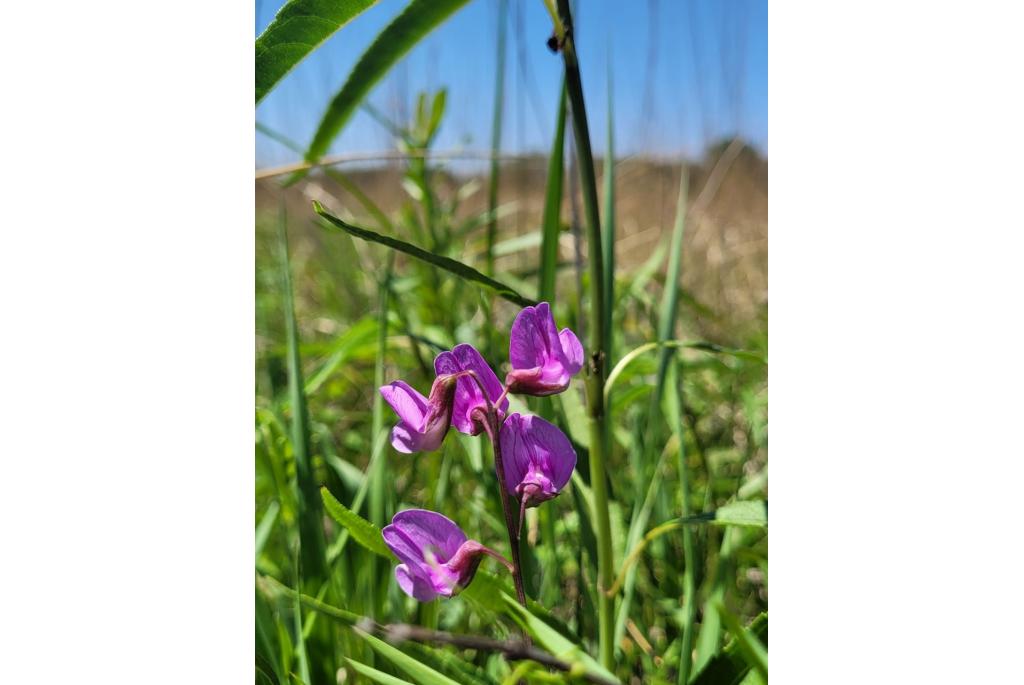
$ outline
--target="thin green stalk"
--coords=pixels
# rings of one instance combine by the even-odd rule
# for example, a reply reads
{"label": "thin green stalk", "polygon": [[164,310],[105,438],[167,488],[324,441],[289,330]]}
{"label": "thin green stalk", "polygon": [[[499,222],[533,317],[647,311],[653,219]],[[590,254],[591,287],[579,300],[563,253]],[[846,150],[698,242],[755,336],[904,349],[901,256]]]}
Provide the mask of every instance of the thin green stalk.
{"label": "thin green stalk", "polygon": [[[680,643],[680,653],[677,684],[687,685],[691,671],[696,604],[695,597],[695,569],[696,559],[692,529],[688,526],[684,526],[682,532],[684,562],[683,585],[683,613],[684,621],[683,634]],[[680,509],[682,518],[688,518],[690,514],[690,492],[689,473],[686,463],[686,455],[684,435],[685,431],[683,420],[682,359],[677,356],[675,365],[671,367],[670,380],[674,390],[668,396],[667,414],[671,419],[671,424],[679,442],[678,459],[677,463],[681,504]]]}
{"label": "thin green stalk", "polygon": [[557,0],[559,22],[555,25],[556,37],[561,46],[581,179],[581,185],[586,222],[590,273],[590,320],[589,324],[590,354],[586,384],[590,439],[589,454],[594,516],[598,546],[598,605],[600,660],[603,666],[611,671],[614,667],[614,601],[604,593],[613,580],[613,566],[606,463],[610,443],[608,426],[605,420],[604,381],[606,326],[605,313],[601,230],[596,181],[579,66],[573,39],[571,13],[568,0]]}
{"label": "thin green stalk", "polygon": [[[389,251],[384,276],[378,287],[378,331],[377,350],[374,373],[374,387],[378,388],[384,385],[384,370],[387,347],[389,294],[390,290],[390,281],[394,260],[394,251]],[[379,458],[372,462],[367,477],[370,481],[369,499],[368,506],[371,521],[380,528],[385,525],[388,492],[387,459]],[[368,595],[373,614],[383,607],[383,595],[377,592],[379,575],[377,571],[379,562],[374,556],[369,561],[370,571],[367,576],[369,580]],[[384,431],[384,412],[382,396],[374,391],[371,424],[371,431],[369,444],[373,445],[375,439]]]}
{"label": "thin green stalk", "polygon": [[486,254],[487,274],[494,276],[494,248],[497,233],[496,216],[500,164],[498,157],[501,142],[502,124],[502,116],[504,104],[504,84],[506,53],[507,23],[507,0],[500,0],[498,7],[498,27],[495,88],[492,124],[490,182],[488,198],[488,206],[490,217],[487,228],[487,249]]}
{"label": "thin green stalk", "polygon": [[539,299],[554,304],[559,240],[561,230],[561,208],[563,193],[564,163],[564,138],[566,119],[566,89],[564,79],[559,91],[559,104],[555,130],[555,134],[549,159],[543,219],[543,237],[542,235]]}
{"label": "thin green stalk", "polygon": [[607,114],[607,149],[605,155],[603,174],[604,196],[603,231],[603,245],[604,267],[602,276],[604,283],[606,334],[604,345],[609,365],[614,358],[612,329],[614,301],[615,241],[615,192],[614,169],[615,164],[614,145],[613,88],[611,63],[609,60],[607,80],[608,93]]}

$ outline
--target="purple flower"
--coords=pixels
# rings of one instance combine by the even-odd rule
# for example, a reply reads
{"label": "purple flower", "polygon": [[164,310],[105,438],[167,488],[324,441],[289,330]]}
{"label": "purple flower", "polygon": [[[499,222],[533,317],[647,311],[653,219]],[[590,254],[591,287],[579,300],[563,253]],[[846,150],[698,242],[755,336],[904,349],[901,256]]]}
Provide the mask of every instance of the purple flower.
{"label": "purple flower", "polygon": [[502,385],[491,368],[476,349],[472,345],[463,343],[456,346],[449,352],[443,352],[437,356],[434,363],[436,374],[453,374],[465,371],[472,372],[480,382],[466,374],[458,378],[451,421],[455,428],[461,432],[470,435],[477,435],[483,430],[483,426],[473,418],[473,413],[477,408],[486,410],[487,400],[481,390],[481,383],[491,402],[495,404],[499,415],[499,422],[508,408],[508,400],[504,397]]}
{"label": "purple flower", "polygon": [[454,399],[456,391],[456,378],[449,375],[439,375],[433,383],[429,398],[425,398],[418,392],[403,381],[398,380],[380,388],[380,393],[401,419],[391,432],[391,443],[398,452],[409,453],[420,451],[433,451],[439,448],[443,441],[451,421]]}
{"label": "purple flower", "polygon": [[516,318],[511,328],[509,356],[513,370],[506,377],[509,392],[543,396],[559,393],[567,388],[571,378],[582,368],[584,358],[583,349],[576,335],[568,328],[558,332],[548,303],[543,302],[534,307],[525,307]]}
{"label": "purple flower", "polygon": [[575,466],[577,457],[572,445],[562,431],[550,423],[536,416],[513,413],[505,421],[499,435],[506,490],[520,501],[521,507],[520,525],[525,508],[537,505],[556,496],[569,480]]}
{"label": "purple flower", "polygon": [[455,523],[441,514],[423,509],[412,509],[397,513],[390,524],[381,531],[385,542],[402,563],[395,568],[395,576],[402,591],[420,601],[430,601],[439,596],[451,597],[470,583],[484,554],[497,558],[511,570],[511,564],[500,555],[477,542],[469,539]]}

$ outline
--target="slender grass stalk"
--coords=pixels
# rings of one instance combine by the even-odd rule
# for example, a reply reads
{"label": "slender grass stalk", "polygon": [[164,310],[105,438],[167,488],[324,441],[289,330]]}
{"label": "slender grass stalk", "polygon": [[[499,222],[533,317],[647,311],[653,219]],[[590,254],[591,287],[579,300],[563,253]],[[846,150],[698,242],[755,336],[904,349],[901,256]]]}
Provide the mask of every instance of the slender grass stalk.
{"label": "slender grass stalk", "polygon": [[[394,261],[394,252],[389,250],[385,272],[378,286],[378,330],[377,351],[374,370],[374,387],[378,388],[384,385],[384,368],[387,351],[388,317],[390,282]],[[371,522],[382,528],[386,523],[388,486],[387,467],[386,459],[380,458],[372,461],[367,477],[370,482],[368,508]],[[375,615],[378,609],[383,609],[383,593],[378,593],[379,577],[377,571],[380,561],[375,557],[371,557],[368,562],[370,566],[368,596]],[[384,430],[384,416],[383,399],[379,392],[374,392],[371,422],[371,432],[369,444],[373,445],[374,441]]]}
{"label": "slender grass stalk", "polygon": [[498,16],[496,68],[496,76],[491,136],[491,150],[490,181],[488,197],[488,209],[490,216],[487,227],[487,241],[486,254],[487,274],[494,276],[494,248],[497,232],[497,220],[496,215],[500,165],[498,155],[501,143],[502,125],[502,117],[504,105],[504,83],[506,55],[508,0],[500,0],[498,7]]}
{"label": "slender grass stalk", "polygon": [[561,208],[563,193],[564,163],[564,137],[566,121],[566,88],[564,79],[559,91],[559,104],[555,130],[555,134],[549,159],[543,218],[543,232],[542,236],[539,299],[551,303],[555,301],[555,291],[559,238],[561,231]]}
{"label": "slender grass stalk", "polygon": [[606,148],[603,173],[604,197],[603,228],[603,246],[604,268],[602,276],[604,284],[606,334],[604,344],[608,365],[614,358],[612,327],[614,302],[615,244],[615,169],[612,67],[609,60],[607,79],[608,96],[607,103],[607,127]]}
{"label": "slender grass stalk", "polygon": [[590,440],[589,450],[591,485],[598,550],[598,611],[600,662],[609,670],[614,669],[614,601],[604,593],[613,580],[613,566],[606,463],[610,445],[608,425],[605,420],[604,381],[606,327],[607,323],[604,296],[602,240],[596,181],[579,66],[572,33],[572,19],[568,0],[557,0],[556,37],[561,46],[580,172],[583,201],[588,233],[587,237],[590,274],[590,320],[588,330],[590,349],[586,387]]}
{"label": "slender grass stalk", "polygon": [[[696,607],[695,567],[696,559],[692,529],[688,526],[684,526],[682,532],[684,562],[683,585],[683,613],[684,623],[680,649],[679,667],[677,673],[677,685],[687,685],[691,671]],[[675,364],[671,369],[670,380],[674,388],[669,397],[668,414],[671,418],[672,427],[679,442],[677,469],[679,475],[680,505],[681,515],[684,519],[690,517],[690,479],[686,461],[683,415],[682,360],[677,355]]]}

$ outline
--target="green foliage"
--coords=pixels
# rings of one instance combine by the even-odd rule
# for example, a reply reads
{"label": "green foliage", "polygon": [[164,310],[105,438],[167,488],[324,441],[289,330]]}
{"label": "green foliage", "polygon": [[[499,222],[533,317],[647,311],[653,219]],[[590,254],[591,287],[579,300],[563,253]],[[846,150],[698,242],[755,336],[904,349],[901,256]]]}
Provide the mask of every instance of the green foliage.
{"label": "green foliage", "polygon": [[379,243],[414,257],[467,280],[479,284],[492,290],[501,297],[521,306],[530,306],[537,303],[521,295],[512,288],[489,277],[469,266],[450,258],[428,251],[406,242],[351,225],[327,212],[318,202],[314,202],[314,210],[332,225],[362,239]]}
{"label": "green foliage", "polygon": [[336,31],[373,4],[377,0],[290,0],[280,9],[272,22],[255,41],[255,100],[258,104],[278,81]]}
{"label": "green foliage", "polygon": [[322,487],[321,493],[326,511],[333,518],[348,530],[352,538],[366,549],[374,553],[387,558],[391,558],[392,554],[384,542],[380,529],[372,523],[354,513],[346,507],[331,494],[326,487]]}
{"label": "green foliage", "polygon": [[400,58],[404,55],[422,38],[465,4],[469,0],[412,0],[402,13],[383,30],[359,59],[345,83],[332,100],[319,125],[305,156],[308,161],[316,161],[326,152],[331,142],[340,132],[356,108],[374,86]]}

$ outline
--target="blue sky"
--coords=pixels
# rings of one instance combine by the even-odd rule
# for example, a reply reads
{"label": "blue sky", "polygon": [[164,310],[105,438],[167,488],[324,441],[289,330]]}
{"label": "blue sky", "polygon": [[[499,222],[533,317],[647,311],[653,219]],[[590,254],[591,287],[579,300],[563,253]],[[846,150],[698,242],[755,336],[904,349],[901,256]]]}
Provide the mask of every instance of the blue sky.
{"label": "blue sky", "polygon": [[[604,154],[607,119],[607,74],[610,59],[613,77],[616,154],[647,154],[662,157],[697,156],[708,141],[739,132],[767,155],[767,0],[577,0],[577,42],[595,154]],[[472,0],[410,52],[372,91],[368,101],[395,118],[420,90],[448,87],[448,110],[436,144],[438,149],[489,148],[496,60],[495,36],[498,18],[498,0]],[[554,124],[556,99],[561,77],[561,59],[544,46],[552,25],[541,0],[511,0],[506,67],[506,94],[502,147],[505,152],[548,151]],[[339,31],[283,79],[256,109],[256,119],[306,146],[331,99],[373,38],[406,6],[408,0],[382,0]],[[330,149],[332,153],[370,152],[394,149],[390,136],[362,110],[355,115]],[[256,165],[267,166],[295,161],[298,155],[263,135],[256,133]],[[269,24],[283,0],[259,0],[256,5],[256,35]]]}

